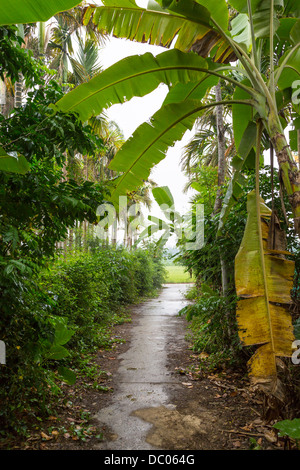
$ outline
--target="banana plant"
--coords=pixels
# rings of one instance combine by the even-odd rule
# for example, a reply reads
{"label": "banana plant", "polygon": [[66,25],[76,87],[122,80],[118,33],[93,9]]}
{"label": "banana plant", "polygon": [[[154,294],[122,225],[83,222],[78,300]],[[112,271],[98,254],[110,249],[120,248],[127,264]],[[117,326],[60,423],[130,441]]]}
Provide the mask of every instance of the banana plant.
{"label": "banana plant", "polygon": [[243,239],[235,261],[235,275],[236,291],[239,298],[237,306],[237,316],[240,338],[245,346],[257,345],[257,349],[249,362],[249,375],[254,385],[257,385],[266,392],[283,399],[284,395],[277,373],[277,357],[288,357],[292,356],[292,346],[294,339],[292,322],[289,307],[292,303],[290,292],[293,286],[294,262],[287,258],[288,253],[284,243],[284,237],[279,225],[279,221],[275,218],[275,245],[270,246],[272,211],[266,206],[261,198],[257,199],[255,191],[248,194],[248,217]]}
{"label": "banana plant", "polygon": [[0,25],[3,25],[31,23],[42,21],[44,22],[48,20],[57,13],[63,11],[68,10],[82,2],[75,0],[25,0],[15,0],[8,5],[5,0],[0,0]]}
{"label": "banana plant", "polygon": [[239,299],[237,303],[237,318],[240,339],[245,346],[257,346],[256,351],[249,361],[249,375],[253,383],[266,393],[284,402],[285,398],[284,386],[279,378],[277,367],[278,357],[291,357],[294,338],[291,314],[288,307],[292,304],[291,293],[293,282],[295,264],[286,248],[286,234],[281,228],[276,213],[266,206],[259,193],[259,163],[263,123],[258,123],[256,131],[256,188],[247,195],[247,207],[248,217],[242,241],[235,259],[235,282],[236,292]]}
{"label": "banana plant", "polygon": [[[138,7],[134,0],[103,0],[103,6],[87,8],[85,21],[92,20],[99,29],[115,36],[166,47],[175,47],[165,53],[164,61],[173,61],[173,70],[178,70],[178,62],[184,67],[189,62],[198,59],[196,74],[178,74],[175,81],[170,79],[170,69],[159,63],[151,71],[147,65],[150,60],[147,54],[121,61],[105,71],[107,78],[111,72],[111,87],[95,81],[78,88],[64,97],[58,104],[58,109],[77,111],[84,119],[115,103],[121,103],[135,96],[144,96],[162,82],[168,85],[170,91],[160,110],[153,116],[150,122],[142,124],[117,154],[111,164],[111,168],[122,173],[115,187],[113,198],[141,184],[153,166],[163,158],[168,147],[181,138],[186,129],[190,129],[204,109],[220,104],[232,106],[234,136],[239,159],[234,179],[240,180],[239,175],[255,146],[252,129],[257,120],[262,121],[266,138],[271,140],[277,156],[280,172],[293,211],[295,230],[300,233],[300,175],[284,133],[287,122],[283,117],[288,106],[292,106],[298,116],[299,110],[294,88],[300,73],[300,33],[299,6],[287,0],[230,0],[230,5],[236,13],[233,19],[229,19],[228,1],[222,0],[213,3],[208,0],[151,0],[147,9]],[[236,86],[232,99],[206,104],[201,103],[206,90],[216,84],[220,78]],[[97,91],[107,94],[106,98],[98,96]],[[150,82],[147,86],[143,77]]]}

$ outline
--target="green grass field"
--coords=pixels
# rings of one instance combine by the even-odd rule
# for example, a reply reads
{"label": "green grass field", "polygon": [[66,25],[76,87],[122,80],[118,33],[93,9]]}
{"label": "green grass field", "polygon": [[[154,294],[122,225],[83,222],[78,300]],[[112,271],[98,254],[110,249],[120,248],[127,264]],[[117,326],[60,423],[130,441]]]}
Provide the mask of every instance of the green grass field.
{"label": "green grass field", "polygon": [[184,272],[186,267],[180,266],[170,265],[172,266],[165,266],[165,267],[167,274],[165,282],[168,283],[185,283],[194,282],[194,278],[191,278],[188,272]]}

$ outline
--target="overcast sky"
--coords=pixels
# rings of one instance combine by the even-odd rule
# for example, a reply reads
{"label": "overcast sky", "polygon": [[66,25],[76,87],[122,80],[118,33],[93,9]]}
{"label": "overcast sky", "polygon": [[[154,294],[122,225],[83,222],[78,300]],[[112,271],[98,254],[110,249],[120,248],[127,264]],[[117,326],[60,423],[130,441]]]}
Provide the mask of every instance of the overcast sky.
{"label": "overcast sky", "polygon": [[[151,117],[161,106],[167,92],[167,86],[162,84],[156,90],[142,98],[134,98],[128,102],[121,105],[115,105],[106,111],[109,118],[117,123],[123,132],[126,139],[133,133],[136,128]],[[191,137],[192,133],[188,131],[181,142],[177,142],[174,147],[170,148],[165,159],[156,166],[153,170],[150,177],[160,186],[164,185],[169,186],[175,201],[175,208],[180,212],[184,212],[188,210],[188,202],[193,192],[183,195],[183,190],[186,180],[180,168],[180,160],[183,147]],[[166,50],[165,48],[138,43],[122,39],[111,38],[100,53],[100,63],[104,69],[125,57],[132,55],[150,52],[155,55]]]}

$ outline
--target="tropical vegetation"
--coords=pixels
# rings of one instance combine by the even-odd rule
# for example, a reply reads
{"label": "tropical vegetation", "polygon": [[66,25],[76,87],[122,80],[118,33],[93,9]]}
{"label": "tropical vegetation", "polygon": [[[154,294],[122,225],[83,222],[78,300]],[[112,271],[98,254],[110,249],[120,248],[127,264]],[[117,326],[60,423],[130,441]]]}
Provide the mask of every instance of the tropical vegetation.
{"label": "tropical vegetation", "polygon": [[[178,261],[196,277],[196,287],[189,293],[195,303],[182,311],[191,323],[196,351],[210,353],[212,367],[219,367],[221,362],[247,365],[251,380],[265,395],[285,406],[288,393],[292,390],[297,404],[297,372],[290,362],[294,341],[298,338],[299,292],[300,176],[299,166],[300,12],[298,3],[288,0],[222,0],[213,3],[206,0],[150,0],[146,9],[138,6],[134,0],[103,0],[100,6],[68,0],[16,2],[11,7],[0,9],[0,40],[2,95],[0,166],[1,191],[0,244],[1,338],[12,345],[11,369],[4,367],[3,388],[5,428],[20,432],[24,414],[35,415],[37,407],[48,414],[51,397],[60,390],[57,379],[72,383],[79,365],[74,358],[78,352],[85,354],[108,342],[107,331],[115,323],[124,320],[122,307],[154,292],[163,282],[161,251],[167,237],[160,237],[154,245],[145,243],[148,235],[180,233]],[[155,186],[151,179],[151,169],[163,159],[169,147],[182,138],[187,129],[196,131],[182,157],[183,168],[196,195],[191,202],[190,218],[196,238],[199,232],[197,207],[203,205],[204,244],[190,250],[186,231],[177,231],[180,217],[168,188]],[[163,83],[168,86],[168,93],[160,109],[125,141],[118,127],[106,119],[105,109],[148,94]],[[127,57],[103,71],[99,64],[99,52],[108,35],[165,47],[166,51],[155,56],[150,53]],[[136,216],[136,202],[150,207],[150,190],[157,203],[165,205],[164,220],[151,214],[148,220],[154,224],[137,235],[126,229]],[[105,240],[99,241],[95,229],[97,223],[107,219],[107,207],[125,223],[124,247],[118,247],[115,232],[105,225]],[[124,217],[119,196],[127,196],[132,211]],[[16,404],[10,405],[9,396],[16,396]],[[99,215],[98,207],[106,207]]]}

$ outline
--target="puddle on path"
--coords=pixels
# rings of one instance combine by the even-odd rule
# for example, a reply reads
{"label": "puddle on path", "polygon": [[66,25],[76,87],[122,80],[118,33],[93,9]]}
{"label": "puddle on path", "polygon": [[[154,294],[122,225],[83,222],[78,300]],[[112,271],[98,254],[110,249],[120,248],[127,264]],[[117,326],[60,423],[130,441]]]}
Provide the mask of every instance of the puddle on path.
{"label": "puddle on path", "polygon": [[[158,414],[172,420],[178,418],[173,406],[169,401],[168,388],[177,386],[176,377],[172,376],[168,370],[166,344],[171,335],[175,337],[176,325],[181,319],[177,317],[178,311],[188,303],[184,298],[184,292],[191,286],[188,284],[166,284],[159,297],[145,302],[138,307],[138,322],[133,326],[131,343],[129,349],[120,357],[121,363],[115,378],[118,385],[114,392],[112,404],[102,410],[95,416],[101,423],[107,425],[112,432],[113,440],[104,442],[97,446],[97,449],[122,450],[138,450],[159,449],[159,438],[156,434],[146,441],[147,435],[152,428],[154,416]],[[199,422],[195,424],[197,431]],[[149,419],[146,419],[147,410]]]}

